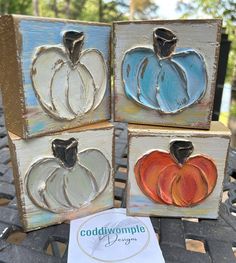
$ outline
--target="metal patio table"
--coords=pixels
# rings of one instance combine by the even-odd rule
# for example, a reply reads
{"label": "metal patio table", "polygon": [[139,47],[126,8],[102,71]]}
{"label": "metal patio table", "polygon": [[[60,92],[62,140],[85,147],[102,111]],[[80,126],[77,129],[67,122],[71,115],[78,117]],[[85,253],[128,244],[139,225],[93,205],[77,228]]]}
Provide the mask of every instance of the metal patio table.
{"label": "metal patio table", "polygon": [[[218,220],[194,220],[175,218],[151,218],[155,231],[158,235],[161,248],[166,262],[169,263],[209,263],[213,262],[218,263],[231,263],[236,262],[236,258],[233,251],[236,246],[236,218],[234,215],[236,208],[233,203],[236,202],[236,184],[234,181],[234,177],[236,169],[236,152],[230,148],[227,170],[227,174],[224,181],[224,202],[221,203]],[[38,263],[67,262],[67,255],[69,232],[69,224],[62,224],[27,233],[23,233],[19,219],[16,202],[10,154],[8,149],[7,134],[4,123],[4,117],[2,107],[0,107],[0,263]],[[125,190],[127,178],[127,131],[126,124],[116,123],[115,137],[116,143],[115,157],[116,161],[115,174],[115,192],[116,206],[125,207]],[[189,240],[193,242],[195,241],[202,244],[200,252],[188,246]]]}

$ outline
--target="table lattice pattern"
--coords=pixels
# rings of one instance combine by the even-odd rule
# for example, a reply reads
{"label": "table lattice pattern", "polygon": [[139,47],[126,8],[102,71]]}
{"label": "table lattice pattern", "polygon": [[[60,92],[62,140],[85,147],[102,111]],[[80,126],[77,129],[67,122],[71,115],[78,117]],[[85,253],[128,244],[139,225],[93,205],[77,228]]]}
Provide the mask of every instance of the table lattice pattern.
{"label": "table lattice pattern", "polygon": [[[234,204],[236,201],[236,180],[234,183],[234,171],[236,171],[236,152],[230,149],[227,171],[227,175],[224,182],[224,189],[223,202],[220,206],[220,215],[218,220],[179,219],[175,218],[151,218],[155,231],[157,234],[164,257],[167,263],[208,263],[212,262],[219,263],[231,263],[236,262],[236,258],[234,252],[234,247],[236,251],[236,218],[234,215],[236,208]],[[0,112],[0,263],[38,263],[67,262],[67,254],[69,231],[69,224],[63,224],[46,228],[25,234],[22,230],[17,209],[14,184],[7,139],[7,133],[4,124],[3,111],[1,107]],[[127,177],[127,130],[125,124],[117,123],[115,134],[116,145],[115,156],[116,160],[115,175],[115,198],[117,207],[121,206],[125,208],[125,189]]]}

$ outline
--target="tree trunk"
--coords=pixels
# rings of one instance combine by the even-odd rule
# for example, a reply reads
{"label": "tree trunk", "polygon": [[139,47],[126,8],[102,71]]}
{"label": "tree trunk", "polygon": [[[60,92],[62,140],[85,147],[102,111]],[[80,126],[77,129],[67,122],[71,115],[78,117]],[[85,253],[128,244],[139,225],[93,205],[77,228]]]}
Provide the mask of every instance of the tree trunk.
{"label": "tree trunk", "polygon": [[65,8],[66,18],[68,18],[69,20],[70,16],[70,0],[66,0],[65,3],[66,4]]}
{"label": "tree trunk", "polygon": [[57,0],[54,0],[53,2],[53,6],[54,16],[57,17],[58,17],[58,13]]}
{"label": "tree trunk", "polygon": [[135,1],[134,0],[130,0],[130,15],[129,20],[134,20],[135,6]]}
{"label": "tree trunk", "polygon": [[33,0],[33,12],[34,16],[39,16],[39,0]]}
{"label": "tree trunk", "polygon": [[102,0],[98,0],[99,8],[99,22],[102,22],[103,20],[103,1]]}

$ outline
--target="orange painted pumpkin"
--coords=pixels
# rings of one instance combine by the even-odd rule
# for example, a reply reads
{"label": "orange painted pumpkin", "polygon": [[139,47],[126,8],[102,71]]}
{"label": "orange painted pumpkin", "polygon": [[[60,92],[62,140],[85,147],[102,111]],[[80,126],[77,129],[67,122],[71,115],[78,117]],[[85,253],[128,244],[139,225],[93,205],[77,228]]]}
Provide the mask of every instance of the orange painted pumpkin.
{"label": "orange painted pumpkin", "polygon": [[157,203],[182,207],[187,207],[199,204],[211,194],[216,184],[217,178],[217,168],[213,161],[207,156],[201,155],[197,155],[190,157],[194,148],[192,142],[188,141],[178,141],[170,142],[170,153],[158,150],[153,151],[140,158],[136,164],[134,170],[137,182],[140,188],[144,194]]}

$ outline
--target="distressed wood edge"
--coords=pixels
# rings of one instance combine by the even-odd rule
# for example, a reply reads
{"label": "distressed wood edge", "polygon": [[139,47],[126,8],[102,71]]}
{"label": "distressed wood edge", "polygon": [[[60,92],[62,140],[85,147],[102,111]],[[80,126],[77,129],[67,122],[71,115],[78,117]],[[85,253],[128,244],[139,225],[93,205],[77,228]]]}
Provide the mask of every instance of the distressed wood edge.
{"label": "distressed wood edge", "polygon": [[[27,140],[35,139],[43,137],[58,136],[62,135],[63,134],[67,134],[74,133],[79,132],[77,133],[89,131],[104,130],[114,129],[114,125],[111,123],[107,121],[105,122],[97,123],[86,126],[74,128],[68,129],[66,130],[62,129],[62,131],[58,131],[53,133],[46,134],[43,136],[36,136],[28,138]],[[9,135],[12,141],[20,140],[25,139],[10,131],[8,131],[8,135]]]}
{"label": "distressed wood edge", "polygon": [[[113,107],[112,105],[113,117],[114,121],[121,122],[125,122],[125,120],[119,120],[119,118],[117,116],[116,111],[118,111],[117,109],[116,96],[117,92],[116,83],[116,79],[115,75],[117,71],[118,73],[116,62],[116,52],[117,38],[115,30],[116,30],[114,21],[112,24],[112,44],[113,42],[112,49],[112,62],[113,62],[111,66],[113,66]],[[126,123],[128,123],[127,121]]]}
{"label": "distressed wood edge", "polygon": [[[133,130],[129,128],[129,126],[133,126],[132,125],[128,125],[128,152],[127,154],[128,158],[128,167],[127,174],[128,172],[127,187],[126,208],[126,215],[131,216],[144,216],[163,217],[167,217],[165,216],[172,217],[183,218],[183,216],[179,215],[160,215],[153,213],[138,213],[132,212],[132,209],[130,209],[130,195],[131,197],[130,188],[130,169],[129,160],[132,138],[143,137],[155,137],[159,135],[165,136],[169,136],[174,133],[171,132],[163,134],[164,130],[163,131],[163,133],[159,133],[157,130],[155,134],[150,134],[147,132],[143,133],[143,131],[138,137],[139,133],[137,132],[133,132]],[[229,150],[231,138],[231,133],[229,129],[221,123],[216,121],[215,122],[215,123],[219,123],[223,125],[228,131],[226,131],[227,135],[226,134],[223,136],[219,134],[218,136],[214,136],[213,134],[207,134],[209,135],[204,137],[206,138],[213,137],[221,137],[225,139],[228,139],[227,149],[227,153],[226,157],[222,163],[224,166],[224,173],[222,176],[222,182],[220,186],[221,187],[217,204],[217,208],[215,212],[217,216],[210,216],[212,217],[199,215],[195,216],[188,215],[189,218],[215,219],[219,218],[219,211],[220,205],[222,201],[223,192],[223,188],[224,178],[226,174],[227,166],[227,161],[229,157]],[[192,137],[200,137],[205,138],[200,134],[191,134]],[[183,136],[187,133],[190,131],[186,128],[183,134],[174,134]],[[194,132],[198,132],[199,131],[193,130]],[[164,129],[167,128],[165,127],[162,128]],[[140,125],[141,129],[142,125]],[[207,131],[202,131],[205,132]]]}
{"label": "distressed wood edge", "polygon": [[[21,221],[24,232],[29,232],[35,230],[41,229],[52,225],[59,224],[66,222],[69,219],[65,219],[52,222],[51,223],[40,226],[34,227],[30,227],[26,218],[27,218],[27,213],[25,207],[24,197],[24,193],[26,194],[21,187],[21,186],[24,182],[20,176],[19,174],[18,165],[18,161],[16,149],[14,142],[17,140],[21,139],[23,139],[18,137],[16,140],[15,135],[10,132],[8,132],[8,139],[10,152],[11,156],[13,171],[15,189],[16,189],[17,204],[19,211],[20,221]],[[98,212],[104,211],[107,209],[114,208],[115,206],[115,201],[114,197],[115,189],[115,154],[115,130],[114,125],[108,123],[106,130],[112,130],[112,143],[111,172],[111,179],[110,179],[112,190],[112,194],[111,192],[112,198],[112,205],[108,205],[100,209],[93,213],[88,214],[87,216],[94,214]],[[79,214],[78,217],[77,215],[72,219],[80,218]],[[96,130],[104,130],[104,128],[100,128],[102,129],[95,129]],[[93,130],[88,130],[90,131],[94,131],[94,129],[91,129]]]}
{"label": "distressed wood edge", "polygon": [[215,217],[214,215],[210,216],[206,216],[198,214],[199,215],[187,215],[189,216],[177,215],[178,214],[174,215],[159,215],[157,211],[157,213],[144,213],[146,212],[140,213],[136,212],[132,212],[132,209],[127,209],[127,215],[130,216],[147,217],[145,216],[152,217],[167,218],[165,217],[174,218],[190,218],[207,219],[218,219],[219,215],[219,214],[218,210],[215,214]]}
{"label": "distressed wood edge", "polygon": [[229,138],[227,149],[227,153],[224,163],[223,161],[224,167],[224,174],[222,180],[220,195],[220,196],[217,207],[217,213],[219,217],[219,213],[220,205],[222,201],[224,191],[223,186],[224,188],[224,181],[227,171],[227,165],[229,157],[229,151],[231,140],[231,138]]}
{"label": "distressed wood edge", "polygon": [[[203,24],[208,22],[212,23],[216,23],[217,29],[216,42],[217,46],[215,49],[214,63],[215,67],[214,72],[214,77],[211,82],[210,93],[209,99],[210,103],[208,114],[206,116],[206,122],[202,123],[196,123],[198,124],[193,123],[189,124],[179,124],[175,125],[174,122],[164,123],[160,121],[154,125],[159,126],[164,125],[170,127],[188,128],[193,129],[200,129],[209,130],[210,128],[213,111],[214,103],[214,99],[216,88],[216,82],[218,66],[220,47],[221,36],[222,20],[220,17],[215,19],[190,19],[172,20],[146,20],[124,21],[116,21],[112,23],[113,41],[113,51],[114,49],[113,58],[113,63],[114,73],[117,72],[116,65],[116,60],[117,60],[115,51],[117,42],[116,27],[121,25],[138,24],[142,25],[143,24],[168,24],[177,23],[181,24],[185,23],[186,24],[190,23],[195,24],[203,23]],[[118,113],[117,105],[115,102],[113,106],[113,111],[114,121],[120,122],[131,123],[135,123],[139,124],[141,122],[130,121],[123,118],[119,118]],[[115,80],[115,73],[113,76],[113,90],[114,102],[116,98],[117,90]],[[147,123],[143,123],[144,125]],[[195,105],[190,105],[193,106]]]}
{"label": "distressed wood edge", "polygon": [[24,197],[22,193],[23,193],[23,189],[21,188],[22,182],[19,175],[18,165],[16,149],[14,143],[11,139],[11,138],[8,133],[8,138],[9,148],[11,156],[12,165],[14,180],[14,185],[16,190],[16,194],[17,204],[19,211],[19,217],[22,224],[23,229],[26,233],[28,230],[28,224],[25,216],[26,214]]}
{"label": "distressed wood edge", "polygon": [[[4,16],[0,17],[0,77],[0,83],[2,92],[3,102],[3,106],[6,119],[6,125],[7,129],[15,133],[21,137],[25,137],[26,129],[26,125],[24,116],[26,111],[24,101],[25,100],[24,96],[22,79],[21,72],[21,66],[17,52],[20,52],[20,47],[17,38],[16,34],[18,34],[13,16],[9,15]],[[9,64],[9,60],[5,54],[10,54],[13,63]],[[10,44],[8,43],[9,39],[12,40]]]}
{"label": "distressed wood edge", "polygon": [[112,167],[111,168],[112,172],[111,170],[112,182],[112,200],[113,198],[112,202],[113,204],[112,208],[116,207],[115,206],[115,128],[113,125],[112,136],[112,155],[111,159],[112,157],[111,163]]}
{"label": "distressed wood edge", "polygon": [[[70,133],[80,131],[85,131],[89,129],[93,130],[102,129],[97,125],[103,125],[101,124],[109,123],[112,125],[110,122],[110,119],[106,118],[105,120],[97,121],[93,123],[81,125],[78,127],[66,128],[62,127],[59,129],[47,131],[36,133],[38,134],[27,134],[27,136],[26,137],[22,136],[20,136],[9,130],[10,133],[18,136],[19,138],[17,139],[25,139],[29,140],[30,139],[34,139],[39,138],[45,136],[59,135],[63,133]],[[110,127],[108,124],[107,128]],[[104,127],[106,127],[105,125]]]}
{"label": "distressed wood edge", "polygon": [[15,18],[13,19],[19,20],[23,20],[40,21],[57,22],[72,23],[88,25],[93,25],[100,26],[111,27],[112,24],[111,23],[99,22],[81,21],[79,20],[68,19],[58,18],[46,17],[42,17],[30,16],[26,15],[12,14],[11,16]]}
{"label": "distressed wood edge", "polygon": [[127,166],[127,176],[126,193],[126,215],[130,215],[129,211],[130,197],[131,194],[130,191],[131,186],[129,185],[131,184],[130,181],[130,157],[129,159],[130,155],[131,139],[132,135],[128,129],[128,138],[127,155],[127,161],[128,159]]}
{"label": "distressed wood edge", "polygon": [[180,129],[176,127],[172,127],[170,128],[162,126],[156,127],[158,126],[139,125],[129,124],[128,127],[128,133],[130,137],[128,138],[130,139],[134,136],[136,137],[140,135],[141,136],[172,136],[170,135],[179,136],[190,135],[190,136],[206,138],[207,137],[219,137],[226,138],[230,139],[231,135],[231,133],[230,129],[220,122],[218,121],[212,121],[210,130],[206,130],[186,129]]}
{"label": "distressed wood edge", "polygon": [[[106,121],[111,120],[111,93],[112,93],[111,88],[111,71],[110,67],[111,63],[111,53],[110,44],[108,43],[108,48],[107,73],[107,84],[106,91],[109,90],[109,94],[110,98],[108,105],[108,116],[101,120],[93,120],[89,123],[83,123],[82,125],[78,123],[78,126],[74,127],[70,127],[65,129],[64,127],[59,127],[55,130],[54,128],[50,128],[49,130],[38,132],[34,134],[29,133],[28,128],[28,119],[24,118],[26,110],[25,103],[23,103],[24,109],[22,116],[23,126],[23,130],[21,134],[16,134],[25,139],[29,139],[61,132],[66,130],[75,129],[79,127],[84,127],[93,124],[100,123]],[[2,17],[12,17],[15,24],[16,33],[15,33],[17,45],[20,53],[22,43],[21,34],[18,29],[19,29],[19,22],[22,20],[43,21],[47,21],[52,22],[57,20],[60,22],[69,23],[73,23],[89,25],[93,26],[94,25],[101,25],[106,26],[109,30],[109,43],[111,43],[111,37],[112,25],[108,23],[104,23],[86,22],[74,20],[58,19],[42,17],[27,16],[21,15],[11,15],[6,15]],[[9,129],[13,133],[17,133],[13,129]],[[100,104],[104,101],[105,97],[104,96]],[[22,94],[24,95],[23,87],[22,89]],[[18,66],[21,66],[20,62]],[[21,87],[24,85],[22,83]]]}
{"label": "distressed wood edge", "polygon": [[90,123],[86,123],[76,127],[66,128],[66,129],[63,127],[56,129],[56,130],[52,128],[53,129],[47,130],[49,131],[38,132],[35,134],[28,134],[24,137],[21,138],[25,139],[29,139],[38,138],[43,136],[47,136],[60,134],[66,132],[70,133],[71,132],[76,131],[80,129],[83,130],[87,130],[90,126],[94,125],[98,125],[104,123],[104,121],[110,121],[110,115],[109,118],[108,118],[101,120],[93,122],[91,121]]}
{"label": "distressed wood edge", "polygon": [[214,106],[214,100],[217,86],[216,88],[217,75],[219,62],[219,57],[221,41],[221,40],[222,20],[218,19],[217,21],[216,19],[217,27],[217,32],[216,41],[217,45],[215,49],[214,64],[213,73],[214,77],[211,82],[210,102],[210,110],[208,116],[208,124],[210,127],[213,112]]}
{"label": "distressed wood edge", "polygon": [[[109,94],[110,97],[108,109],[109,111],[109,115],[107,120],[108,120],[112,121],[113,119],[112,109],[113,95],[112,89],[113,89],[111,74],[112,76],[112,69],[111,71],[112,63],[112,42],[112,25],[110,25],[109,39],[108,44],[108,52],[107,69],[107,83],[109,87]],[[101,100],[101,104],[105,97],[104,95],[102,102]],[[106,87],[106,91],[108,88],[108,87]]]}
{"label": "distressed wood edge", "polygon": [[71,220],[79,219],[84,217],[89,216],[95,215],[95,214],[100,212],[105,211],[114,207],[113,205],[107,205],[102,208],[98,209],[97,210],[86,215],[82,215],[82,216],[78,214],[78,215],[71,216],[71,218],[69,219],[64,219],[56,221],[50,223],[35,227],[29,227],[28,224],[26,228],[24,228],[25,233],[26,232],[29,232],[46,228],[50,226],[57,225],[59,225],[63,223],[70,223]]}
{"label": "distressed wood edge", "polygon": [[194,23],[194,24],[210,22],[216,22],[218,23],[219,21],[222,22],[222,18],[214,18],[210,19],[166,19],[168,20],[160,19],[161,20],[156,19],[152,20],[140,20],[122,21],[116,21],[112,22],[113,26],[119,25],[136,24],[154,24],[158,23],[162,24],[171,23]]}
{"label": "distressed wood edge", "polygon": [[[157,128],[166,127],[166,128],[168,127],[172,129],[173,128],[186,129],[191,130],[189,129],[198,130],[205,130],[205,131],[209,130],[210,126],[210,123],[207,122],[186,124],[186,125],[182,123],[180,124],[175,124],[175,120],[172,122],[164,123],[160,121],[159,121],[154,124],[149,122],[149,123],[143,121],[143,122],[131,120],[124,118],[120,118],[117,113],[115,121],[118,122],[127,123],[130,125],[137,125],[150,126],[154,126]],[[181,113],[182,112],[178,113],[181,114]]]}

